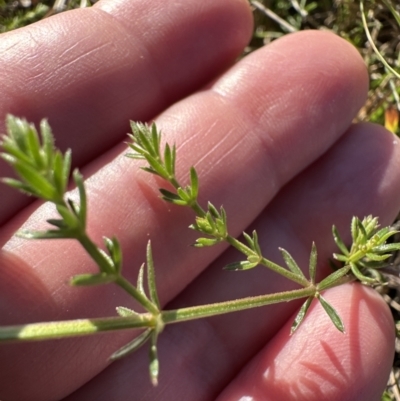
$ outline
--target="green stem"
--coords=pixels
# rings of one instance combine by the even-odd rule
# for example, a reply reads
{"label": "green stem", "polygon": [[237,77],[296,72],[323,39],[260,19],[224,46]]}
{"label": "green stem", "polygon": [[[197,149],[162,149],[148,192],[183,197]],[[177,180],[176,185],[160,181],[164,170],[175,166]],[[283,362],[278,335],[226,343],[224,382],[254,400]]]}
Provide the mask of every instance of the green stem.
{"label": "green stem", "polygon": [[243,298],[238,300],[228,301],[213,304],[190,307],[173,310],[162,311],[161,314],[162,319],[165,324],[174,323],[213,316],[223,314],[239,311],[268,305],[312,296],[316,293],[316,289],[313,285],[309,287],[301,289],[265,295]]}
{"label": "green stem", "polygon": [[[308,280],[282,267],[263,257],[260,260],[260,264],[281,275],[290,280],[299,284],[304,287],[311,285]],[[227,234],[225,241],[245,255],[248,256],[257,256],[253,250],[235,238]],[[199,204],[196,199],[190,207],[192,208],[198,217],[204,217],[206,213]],[[181,186],[174,176],[173,178],[169,179],[169,182],[177,189]]]}
{"label": "green stem", "polygon": [[129,317],[116,317],[93,319],[83,319],[54,322],[46,322],[22,325],[18,326],[12,326],[0,327],[0,341],[32,341],[43,340],[67,337],[83,336],[108,331],[147,327],[154,327],[156,323],[152,315],[146,313],[139,316]]}
{"label": "green stem", "polygon": [[190,204],[191,209],[195,212],[197,216],[202,217],[203,217],[207,214],[206,213],[196,200],[191,206]]}
{"label": "green stem", "polygon": [[247,256],[250,256],[255,255],[255,252],[250,248],[244,244],[240,241],[233,237],[229,235],[226,236],[225,241],[229,243],[230,245],[234,247],[242,253]]}
{"label": "green stem", "polygon": [[149,312],[153,314],[158,314],[159,312],[158,308],[141,292],[137,290],[137,288],[133,286],[130,282],[120,275],[116,280],[115,283],[121,287],[136,300]]}
{"label": "green stem", "polygon": [[105,254],[101,252],[97,245],[91,240],[85,232],[76,238],[82,246],[95,262],[98,266],[101,272],[111,274],[115,274],[114,269],[112,264],[108,258]]}
{"label": "green stem", "polygon": [[[102,332],[120,330],[150,327],[156,327],[159,314],[144,313],[137,316],[101,318],[97,319],[82,319],[66,321],[37,323],[17,326],[0,327],[0,342],[9,341],[34,341],[58,338],[90,335]],[[315,295],[317,289],[313,286],[301,289],[266,295],[243,298],[238,300],[229,301],[206,305],[163,311],[161,313],[161,319],[164,324],[176,323],[190,320],[197,319],[244,310],[276,303],[294,300]]]}
{"label": "green stem", "polygon": [[[105,254],[101,252],[99,248],[93,243],[86,233],[77,238],[77,239],[87,252],[97,264],[102,272],[112,275],[116,274],[113,267],[112,263]],[[122,288],[144,307],[148,312],[155,314],[159,312],[157,308],[144,294],[139,291],[127,280],[123,276],[118,276],[115,281],[116,284]]]}
{"label": "green stem", "polygon": [[[284,268],[269,260],[264,257],[260,258],[260,264],[281,275],[299,284],[304,287],[307,287],[311,284],[308,280]],[[235,238],[228,235],[225,240],[232,246],[247,256],[258,256],[255,252],[244,244]]]}
{"label": "green stem", "polygon": [[310,283],[307,279],[288,270],[267,259],[263,257],[261,261],[260,260],[260,264],[281,275],[303,286],[304,287],[306,287],[310,285]]}

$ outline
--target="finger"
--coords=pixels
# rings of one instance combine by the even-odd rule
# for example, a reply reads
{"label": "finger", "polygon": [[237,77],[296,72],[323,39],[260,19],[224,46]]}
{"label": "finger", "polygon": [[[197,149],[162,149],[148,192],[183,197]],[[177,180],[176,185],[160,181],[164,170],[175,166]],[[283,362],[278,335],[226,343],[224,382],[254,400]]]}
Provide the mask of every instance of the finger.
{"label": "finger", "polygon": [[346,285],[325,291],[324,296],[335,307],[345,323],[346,333],[342,334],[335,328],[320,305],[314,305],[303,324],[293,336],[289,336],[291,321],[275,336],[273,340],[254,357],[219,397],[218,401],[244,400],[259,401],[291,400],[300,401],[304,400],[311,401],[323,400],[330,401],[374,401],[380,399],[385,388],[392,365],[394,350],[394,334],[393,319],[388,307],[376,292],[360,285]]}
{"label": "finger", "polygon": [[[400,203],[400,186],[397,175],[400,162],[397,139],[380,127],[372,125],[358,125],[353,127],[338,143],[316,162],[285,187],[258,218],[248,231],[257,230],[264,255],[282,265],[282,260],[277,249],[279,245],[289,250],[306,275],[312,239],[317,243],[320,277],[329,272],[327,260],[335,249],[331,233],[332,223],[346,224],[346,230],[340,227],[340,231],[348,236],[351,217],[356,214],[363,216],[371,213],[380,217],[383,224],[389,223],[396,216]],[[160,350],[161,374],[159,388],[150,391],[139,370],[148,358],[145,351],[110,367],[71,397],[67,401],[82,401],[91,394],[102,401],[102,391],[113,391],[116,377],[125,378],[117,387],[121,400],[133,391],[145,395],[143,400],[188,398],[195,400],[214,399],[252,357],[277,334],[289,319],[289,326],[284,327],[282,336],[288,337],[295,310],[299,307],[299,302],[290,302],[169,327],[163,333],[160,339]],[[236,252],[228,251],[212,265],[169,305],[167,309],[243,298],[247,296],[274,293],[294,289],[299,287],[261,266],[251,271],[233,273],[220,270],[225,264],[244,259]],[[376,356],[381,353],[387,355],[393,346],[377,342],[372,344]],[[381,335],[388,335],[387,330],[392,330],[392,325],[383,326]],[[127,376],[132,370],[136,374],[127,381]],[[323,329],[330,321],[321,319]],[[319,328],[315,335],[315,341],[319,341]],[[183,382],[188,384],[183,387],[178,384]],[[348,323],[345,319],[346,333]]]}
{"label": "finger", "polygon": [[[157,121],[165,132],[170,133],[167,140],[181,144],[178,149],[178,173],[181,178],[193,163],[202,178],[202,203],[210,199],[217,205],[223,204],[229,214],[236,217],[229,222],[232,234],[237,235],[256,217],[282,186],[324,153],[346,130],[366,95],[367,77],[363,63],[357,52],[345,42],[330,34],[318,32],[307,32],[288,37],[243,60],[219,80],[211,90],[201,92],[179,103],[161,116]],[[113,161],[106,155],[91,166],[94,171],[103,168],[88,181],[90,232],[100,244],[102,235],[117,235],[121,241],[126,262],[125,275],[136,281],[137,268],[143,261],[143,256],[135,250],[143,249],[149,236],[155,245],[155,261],[163,266],[157,270],[159,292],[164,304],[190,283],[224,248],[218,247],[200,253],[189,246],[196,236],[188,236],[186,227],[193,219],[190,211],[170,207],[158,202],[154,179],[137,172],[137,165],[121,157]],[[54,319],[111,314],[115,306],[131,304],[111,286],[80,290],[65,287],[65,283],[71,275],[96,270],[77,245],[65,242],[45,243],[22,242],[14,238],[5,248],[34,269],[34,276],[44,285],[43,304],[37,307],[38,297],[30,298],[30,293],[24,292],[27,299],[16,322],[21,322],[21,317]],[[64,345],[46,344],[47,359],[35,365],[35,375],[28,375],[21,393],[25,391],[41,400],[66,394],[82,384],[105,367],[110,347],[116,348],[129,338],[129,333],[110,337],[97,337],[89,342],[74,340],[74,355]],[[31,228],[38,227],[52,209],[45,205],[33,215],[27,225]],[[40,382],[48,368],[60,374],[53,374],[51,384],[44,386]],[[13,363],[24,373],[23,354],[13,353]],[[28,349],[32,361],[43,350],[36,344]],[[5,288],[3,297],[18,298],[18,289]],[[98,351],[97,359],[88,359],[84,356],[94,346]],[[317,57],[327,46],[332,50],[324,59]],[[285,76],[281,71],[291,71],[295,59],[297,69]],[[2,382],[7,386],[11,379],[4,374]],[[308,43],[308,52],[302,50],[302,43]],[[49,299],[56,306],[51,310]]]}
{"label": "finger", "polygon": [[[102,1],[90,8],[71,11],[54,16],[31,26],[2,35],[0,45],[0,85],[2,92],[0,103],[0,132],[4,132],[3,120],[7,112],[24,117],[36,123],[47,117],[57,137],[57,144],[61,149],[73,148],[75,165],[82,165],[123,139],[129,127],[129,119],[145,121],[153,117],[170,104],[199,88],[219,74],[232,63],[242,51],[252,33],[251,13],[246,0],[217,1],[213,0],[176,2],[153,1]],[[0,224],[9,218],[27,202],[27,197],[17,197],[15,193],[3,187]],[[0,164],[0,176],[10,175],[10,171]]]}

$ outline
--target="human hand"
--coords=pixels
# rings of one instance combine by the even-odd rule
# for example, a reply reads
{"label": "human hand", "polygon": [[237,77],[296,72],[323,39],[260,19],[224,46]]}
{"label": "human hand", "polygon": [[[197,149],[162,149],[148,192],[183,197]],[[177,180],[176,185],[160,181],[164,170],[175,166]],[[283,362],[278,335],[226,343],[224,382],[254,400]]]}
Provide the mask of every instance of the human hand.
{"label": "human hand", "polygon": [[[200,201],[224,206],[229,215],[229,230],[235,235],[257,228],[265,255],[280,261],[278,246],[286,248],[306,269],[312,240],[317,244],[321,275],[330,272],[326,262],[335,248],[331,237],[332,223],[346,233],[352,216],[377,215],[383,225],[391,222],[399,209],[400,193],[398,140],[382,128],[368,124],[350,125],[366,97],[368,78],[362,61],[353,47],[331,34],[311,31],[290,35],[230,66],[241,52],[251,35],[251,13],[245,0],[212,0],[175,2],[114,0],[101,2],[92,8],[65,13],[3,36],[0,44],[1,117],[10,112],[36,122],[47,116],[61,148],[72,147],[74,161],[88,178],[89,229],[94,238],[116,235],[123,245],[126,276],[135,281],[148,239],[152,239],[160,297],[166,308],[207,303],[291,289],[289,282],[262,268],[236,274],[220,270],[226,263],[238,260],[238,254],[221,246],[199,251],[189,246],[197,237],[186,228],[194,220],[191,212],[159,201],[156,180],[137,168],[141,164],[124,157],[128,120],[155,120],[169,141],[178,145],[178,175],[185,177],[190,166],[195,165],[200,177]],[[355,283],[324,292],[344,320],[346,334],[339,333],[317,305],[292,337],[288,334],[298,303],[283,304],[166,327],[159,340],[160,378],[158,388],[152,388],[148,379],[146,348],[109,366],[108,356],[133,337],[133,332],[112,333],[94,337],[24,344],[0,345],[0,399],[4,401],[87,400],[216,400],[220,401],[297,400],[378,400],[385,386],[392,361],[394,334],[392,319],[384,302],[372,291]],[[65,283],[73,275],[96,269],[77,244],[66,241],[27,242],[10,236],[23,225],[37,228],[52,212],[51,207],[31,201],[2,186],[1,235],[3,246],[0,264],[0,311],[1,325],[114,315],[116,305],[130,306],[131,300],[111,285],[92,288],[71,288]],[[9,176],[8,168],[1,164],[0,176]]]}

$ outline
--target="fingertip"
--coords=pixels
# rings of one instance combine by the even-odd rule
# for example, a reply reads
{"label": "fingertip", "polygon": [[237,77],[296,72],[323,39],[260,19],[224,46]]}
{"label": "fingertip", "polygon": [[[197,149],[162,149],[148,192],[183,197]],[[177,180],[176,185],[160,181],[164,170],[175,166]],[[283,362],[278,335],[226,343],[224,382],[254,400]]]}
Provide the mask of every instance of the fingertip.
{"label": "fingertip", "polygon": [[340,333],[332,324],[322,307],[315,302],[304,322],[293,336],[289,336],[291,321],[286,325],[275,337],[245,368],[220,397],[219,401],[241,400],[264,401],[289,400],[326,401],[375,401],[380,399],[386,385],[393,360],[395,331],[393,325],[393,319],[387,306],[383,300],[375,291],[357,284],[349,284],[325,291],[324,296],[334,307],[342,318],[345,325],[345,334]]}

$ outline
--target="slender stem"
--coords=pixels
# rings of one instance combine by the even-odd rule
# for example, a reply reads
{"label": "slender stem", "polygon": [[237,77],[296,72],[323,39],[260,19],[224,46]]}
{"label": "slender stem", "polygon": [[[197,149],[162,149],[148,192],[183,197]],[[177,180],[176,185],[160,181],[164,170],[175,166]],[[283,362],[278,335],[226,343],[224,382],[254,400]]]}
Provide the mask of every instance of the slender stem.
{"label": "slender stem", "polygon": [[[303,286],[303,287],[307,287],[310,285],[309,281],[302,277],[284,268],[269,260],[264,257],[260,258],[260,264],[281,275]],[[228,235],[225,240],[232,246],[247,256],[258,255],[254,251],[241,242],[235,238]]]}
{"label": "slender stem", "polygon": [[206,305],[163,311],[159,314],[145,313],[136,316],[120,317],[114,317],[94,319],[82,319],[66,321],[37,323],[17,326],[0,327],[0,342],[9,341],[34,341],[58,338],[90,335],[102,332],[120,330],[150,327],[156,327],[158,320],[161,317],[163,324],[169,324],[234,312],[272,304],[282,302],[294,300],[315,295],[316,291],[316,286],[310,286],[306,288],[273,294],[243,298],[238,300],[229,301]]}
{"label": "slender stem", "polygon": [[173,178],[166,179],[173,185],[173,187],[176,189],[180,188],[181,186],[179,182],[177,181],[175,177],[171,177]]}
{"label": "slender stem", "polygon": [[101,272],[109,273],[111,274],[115,273],[112,265],[106,255],[103,254],[98,247],[88,236],[85,232],[80,235],[77,239],[82,246],[91,257],[95,261],[99,268]]}
{"label": "slender stem", "polygon": [[230,245],[234,247],[242,253],[247,256],[250,256],[255,255],[255,252],[250,248],[244,244],[240,241],[233,237],[229,235],[224,239],[230,244]]}
{"label": "slender stem", "polygon": [[309,286],[310,282],[306,279],[305,278],[290,271],[263,257],[260,263],[260,264],[281,275],[305,287]]}
{"label": "slender stem", "polygon": [[[260,264],[289,279],[303,286],[303,287],[307,287],[310,285],[309,281],[302,277],[274,263],[263,257],[260,260]],[[248,256],[258,256],[253,250],[237,239],[229,235],[225,236],[225,241],[245,255]],[[196,200],[190,207],[193,209],[197,216],[204,217],[206,213],[204,211]],[[169,181],[176,189],[182,186],[180,184],[175,177],[169,180]]]}
{"label": "slender stem", "polygon": [[137,290],[137,288],[133,286],[130,282],[120,275],[116,280],[115,283],[121,287],[136,300],[149,312],[153,314],[158,314],[159,312],[158,308],[141,292]]}
{"label": "slender stem", "polygon": [[[114,275],[116,274],[112,265],[105,254],[103,254],[95,244],[91,240],[85,233],[77,239],[92,258],[98,265],[101,271]],[[155,313],[159,312],[156,306],[142,293],[127,280],[123,277],[119,275],[116,279],[115,283],[122,288],[144,307],[148,312]]]}
{"label": "slender stem", "polygon": [[194,203],[190,206],[194,212],[195,212],[197,216],[202,217],[203,217],[207,214],[206,213],[202,207],[199,204],[196,199],[195,203]]}
{"label": "slender stem", "polygon": [[263,306],[302,298],[311,296],[315,294],[316,290],[315,286],[309,286],[311,287],[295,290],[272,294],[244,298],[237,300],[222,302],[208,305],[204,305],[173,310],[161,311],[161,317],[165,324],[172,323],[176,323],[184,321],[202,318],[239,311]]}
{"label": "slender stem", "polygon": [[43,340],[66,337],[82,336],[94,334],[102,332],[127,329],[147,327],[154,327],[156,323],[154,318],[150,313],[146,313],[139,316],[129,317],[116,317],[93,319],[83,319],[54,322],[46,322],[22,325],[18,326],[12,326],[0,327],[0,341],[32,341]]}

